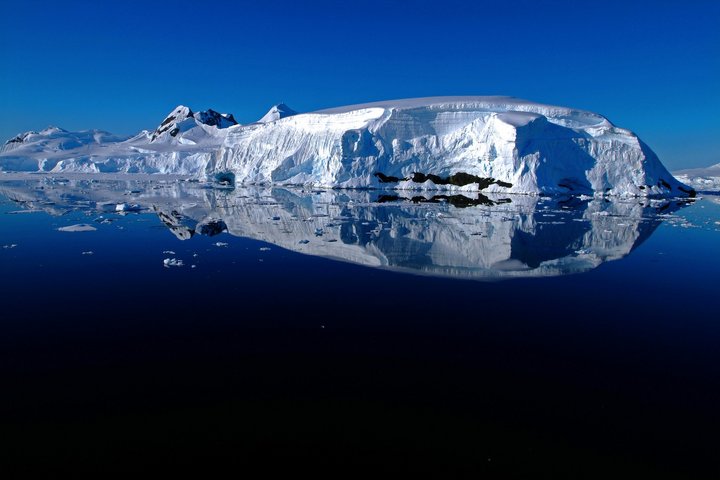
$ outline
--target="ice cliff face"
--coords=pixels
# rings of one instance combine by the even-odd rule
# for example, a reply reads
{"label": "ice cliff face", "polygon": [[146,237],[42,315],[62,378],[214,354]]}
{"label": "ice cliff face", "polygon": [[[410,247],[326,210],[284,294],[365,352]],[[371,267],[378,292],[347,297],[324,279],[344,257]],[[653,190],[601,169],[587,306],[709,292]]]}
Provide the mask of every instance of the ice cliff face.
{"label": "ice cliff face", "polygon": [[152,134],[141,134],[121,143],[60,152],[35,149],[14,148],[0,154],[0,166],[3,170],[174,173],[190,175],[206,180],[231,179],[238,184],[310,185],[315,187],[475,191],[532,194],[590,194],[626,196],[691,196],[695,191],[674,179],[655,155],[634,133],[617,127],[596,113],[540,104],[508,97],[437,97],[370,103],[298,115],[283,104],[274,107],[258,122],[236,126],[232,117],[210,111],[197,114],[182,106],[173,111]]}
{"label": "ice cliff face", "polygon": [[[677,182],[648,147],[630,131],[615,127],[607,119],[594,113],[534,103],[507,97],[439,97],[374,103],[328,110],[281,119],[269,125],[252,125],[230,131],[219,153],[217,163],[209,165],[206,174],[218,171],[230,171],[245,182],[359,188],[368,187],[430,190],[434,189],[477,190],[540,194],[565,193],[602,193],[614,195],[649,195],[688,194],[690,189]],[[450,177],[465,174],[458,181]]]}

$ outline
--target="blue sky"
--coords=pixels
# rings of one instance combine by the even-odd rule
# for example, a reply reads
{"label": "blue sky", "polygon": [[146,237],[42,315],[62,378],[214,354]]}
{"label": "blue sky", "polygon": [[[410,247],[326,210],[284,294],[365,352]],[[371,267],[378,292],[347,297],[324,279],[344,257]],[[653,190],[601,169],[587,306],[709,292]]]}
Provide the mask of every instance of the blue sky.
{"label": "blue sky", "polygon": [[377,100],[418,96],[502,94],[595,111],[639,134],[671,169],[720,163],[720,1],[591,2],[531,1],[462,2],[451,0],[432,2],[393,1],[333,2],[329,1],[197,2],[74,1],[50,2],[1,0],[3,14],[0,18],[0,138],[53,124],[72,130],[98,128],[123,135],[155,127],[176,104],[233,112],[240,122],[258,119],[271,105],[282,101],[299,111]]}

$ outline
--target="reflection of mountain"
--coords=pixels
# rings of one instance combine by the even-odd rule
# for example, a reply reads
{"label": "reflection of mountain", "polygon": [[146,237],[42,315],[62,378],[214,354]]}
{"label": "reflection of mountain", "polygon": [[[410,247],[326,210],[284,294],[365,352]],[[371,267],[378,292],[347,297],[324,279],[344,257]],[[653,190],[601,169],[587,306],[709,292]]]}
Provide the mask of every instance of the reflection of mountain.
{"label": "reflection of mountain", "polygon": [[293,251],[395,270],[452,277],[489,278],[559,275],[590,270],[605,261],[622,258],[649,236],[667,214],[681,207],[683,203],[651,201],[610,202],[604,199],[582,200],[578,197],[544,198],[535,196],[485,197],[477,205],[461,203],[460,208],[441,198],[385,198],[378,202],[379,193],[372,191],[319,191],[253,188],[232,190],[207,188],[197,183],[149,180],[105,180],[41,178],[33,181],[2,182],[0,193],[29,207],[60,214],[71,209],[89,209],[111,212],[123,209],[122,205],[154,212],[178,239],[187,240],[195,234],[215,234],[226,229],[230,234],[266,241]]}

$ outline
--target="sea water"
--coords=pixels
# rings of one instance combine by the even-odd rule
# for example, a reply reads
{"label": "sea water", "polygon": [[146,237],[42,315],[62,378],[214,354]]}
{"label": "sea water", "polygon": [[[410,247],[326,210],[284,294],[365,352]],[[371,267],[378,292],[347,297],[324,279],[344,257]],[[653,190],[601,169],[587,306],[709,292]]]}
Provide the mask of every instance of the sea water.
{"label": "sea water", "polygon": [[573,475],[625,472],[679,475],[716,470],[720,370],[718,304],[720,273],[720,200],[709,194],[691,201],[517,196],[498,197],[260,187],[225,189],[178,179],[44,177],[0,181],[1,403],[3,430],[11,446],[2,453],[6,465],[26,471],[101,470],[110,465],[211,465],[219,459],[240,465],[261,464],[270,472],[283,466],[381,467],[401,471],[491,472],[530,474],[551,471]]}

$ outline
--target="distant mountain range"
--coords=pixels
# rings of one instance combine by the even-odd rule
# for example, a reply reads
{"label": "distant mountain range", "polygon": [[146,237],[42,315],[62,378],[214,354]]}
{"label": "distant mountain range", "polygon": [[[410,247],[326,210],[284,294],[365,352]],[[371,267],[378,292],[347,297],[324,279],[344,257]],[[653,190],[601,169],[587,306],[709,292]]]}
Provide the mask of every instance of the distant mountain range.
{"label": "distant mountain range", "polygon": [[720,192],[720,163],[708,167],[680,170],[672,173],[680,180],[698,191],[713,192]]}

